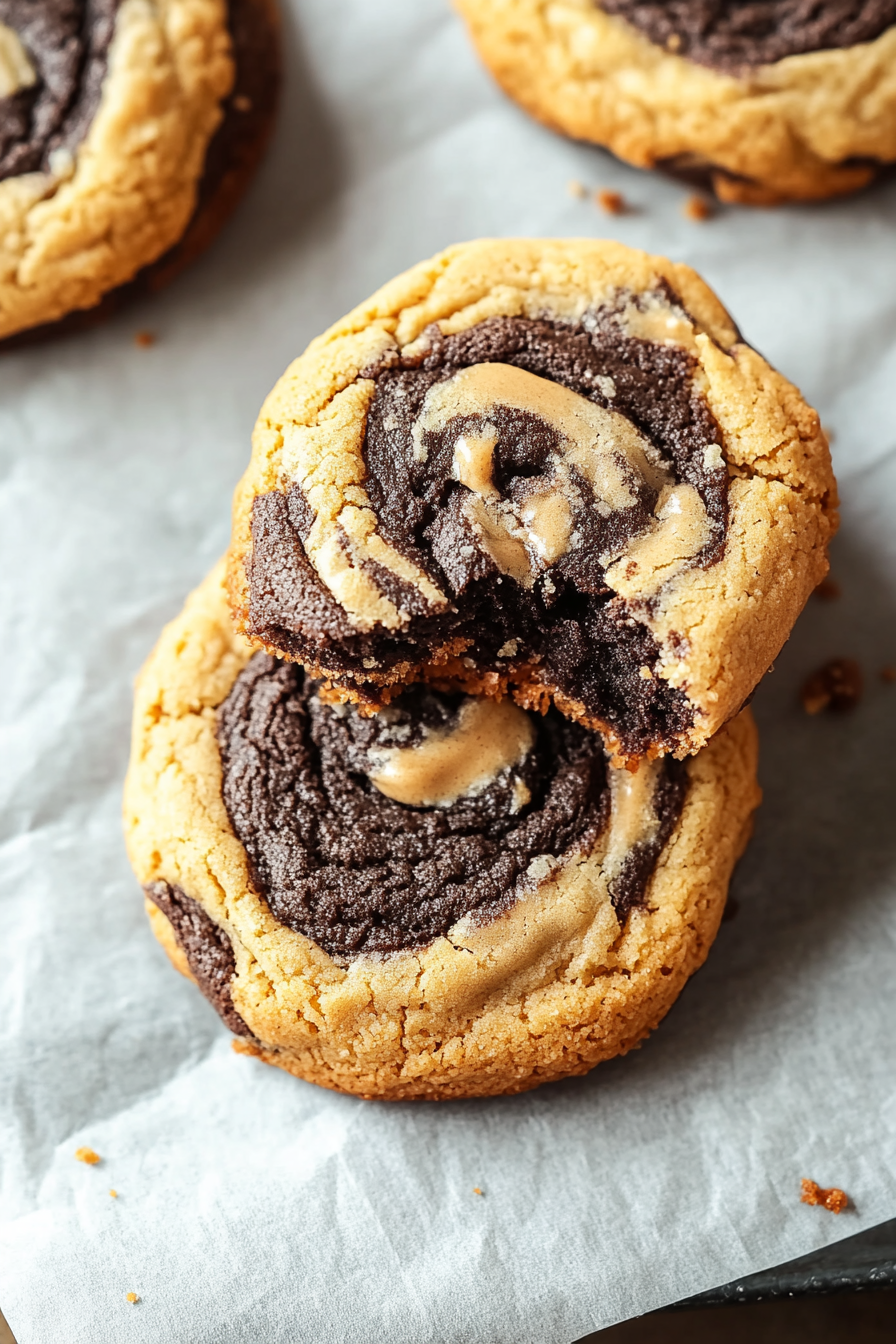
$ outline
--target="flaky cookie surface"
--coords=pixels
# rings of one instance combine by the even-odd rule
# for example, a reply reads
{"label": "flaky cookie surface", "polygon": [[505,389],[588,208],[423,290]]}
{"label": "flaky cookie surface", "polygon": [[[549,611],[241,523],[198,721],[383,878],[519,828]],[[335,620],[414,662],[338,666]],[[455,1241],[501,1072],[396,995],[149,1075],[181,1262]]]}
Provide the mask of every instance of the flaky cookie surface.
{"label": "flaky cookie surface", "polygon": [[[836,498],[828,448],[818,418],[796,389],[743,341],[713,293],[690,268],[613,243],[588,240],[485,240],[451,248],[394,280],[308,347],[277,383],[258,416],[250,465],[235,494],[229,581],[234,620],[258,646],[305,663],[348,698],[386,698],[401,683],[449,674],[474,693],[513,694],[527,706],[553,700],[564,712],[601,732],[619,759],[698,750],[741,708],[779,651],[803,605],[827,569],[826,548],[836,526]],[[545,341],[579,342],[554,380],[574,381],[584,358],[613,360],[623,347],[630,362],[608,379],[586,369],[592,402],[619,408],[623,377],[636,377],[642,402],[654,384],[661,389],[645,411],[673,456],[690,433],[692,477],[716,511],[713,552],[666,564],[630,550],[603,570],[618,631],[627,623],[639,638],[613,711],[583,691],[588,659],[571,675],[551,667],[551,655],[568,639],[561,624],[535,659],[512,654],[521,631],[502,627],[503,647],[477,659],[477,642],[497,620],[498,587],[465,627],[453,617],[466,593],[447,589],[445,576],[463,546],[452,541],[440,570],[435,547],[400,546],[385,513],[399,515],[415,503],[403,484],[386,488],[371,474],[368,423],[393,365],[424,368],[453,342],[517,339],[518,328]],[[653,687],[657,705],[628,731],[624,709]],[[620,443],[639,414],[610,416],[610,431]],[[664,387],[677,399],[664,422]]]}
{"label": "flaky cookie surface", "polygon": [[208,145],[222,117],[221,104],[231,87],[234,69],[225,0],[123,0],[117,10],[99,104],[83,140],[73,152],[54,157],[49,169],[9,177],[0,183],[0,338],[51,322],[72,311],[93,307],[107,292],[123,284],[173,246],[183,234],[194,211]]}
{"label": "flaky cookie surface", "polygon": [[[755,728],[745,712],[687,765],[688,786],[679,820],[652,873],[644,906],[632,910],[620,928],[602,865],[606,842],[559,865],[498,917],[480,926],[464,920],[430,945],[410,952],[334,960],[314,942],[279,922],[253,888],[245,850],[234,833],[222,795],[222,762],[216,734],[216,713],[253,654],[247,643],[233,632],[219,565],[165,631],[138,680],[132,750],[124,807],[127,848],[136,874],[146,888],[175,889],[189,900],[195,930],[206,924],[233,949],[226,1009],[207,985],[224,964],[219,954],[196,963],[199,981],[244,1038],[240,1048],[319,1085],[368,1097],[432,1099],[517,1092],[579,1072],[634,1047],[656,1026],[708,952],[720,920],[731,870],[745,843],[757,802]],[[183,946],[156,905],[151,906],[153,927],[178,969],[189,972]]]}
{"label": "flaky cookie surface", "polygon": [[758,204],[817,199],[856,190],[870,182],[882,166],[896,161],[896,27],[888,28],[875,40],[840,49],[805,52],[734,74],[709,68],[655,44],[625,19],[605,12],[594,0],[455,0],[481,57],[503,89],[538,120],[573,137],[596,142],[638,167],[662,166],[708,177],[721,200]]}

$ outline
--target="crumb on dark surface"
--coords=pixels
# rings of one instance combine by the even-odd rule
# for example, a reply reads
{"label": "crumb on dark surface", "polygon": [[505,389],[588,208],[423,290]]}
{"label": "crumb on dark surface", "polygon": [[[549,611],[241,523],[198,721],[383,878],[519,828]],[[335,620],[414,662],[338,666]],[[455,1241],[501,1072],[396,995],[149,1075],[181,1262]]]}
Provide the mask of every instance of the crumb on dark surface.
{"label": "crumb on dark surface", "polygon": [[882,667],[880,674],[880,678],[883,682],[891,684],[896,682],[896,664],[890,664]]}
{"label": "crumb on dark surface", "polygon": [[849,1198],[843,1190],[836,1187],[824,1188],[808,1178],[803,1178],[801,1182],[801,1190],[800,1201],[808,1205],[822,1206],[832,1213],[838,1214],[844,1211],[849,1205]]}
{"label": "crumb on dark surface", "polygon": [[682,209],[684,217],[694,222],[705,222],[712,218],[715,213],[713,205],[703,197],[698,195],[691,195],[684,203]]}
{"label": "crumb on dark surface", "polygon": [[841,585],[828,574],[814,589],[814,595],[824,601],[833,601],[839,599],[842,593]]}
{"label": "crumb on dark surface", "polygon": [[238,112],[246,113],[252,110],[253,104],[251,99],[245,95],[240,94],[233,97],[233,106]]}
{"label": "crumb on dark surface", "polygon": [[594,192],[594,202],[606,213],[612,215],[620,215],[626,213],[628,206],[625,198],[620,192],[606,189],[599,189]]}
{"label": "crumb on dark surface", "polygon": [[82,1146],[77,1149],[74,1155],[77,1160],[88,1165],[95,1165],[100,1163],[102,1159],[93,1149],[87,1146]]}
{"label": "crumb on dark surface", "polygon": [[134,342],[137,347],[143,349],[149,348],[155,345],[157,341],[157,337],[155,333],[147,330],[142,330],[135,333]]}
{"label": "crumb on dark surface", "polygon": [[853,709],[861,698],[863,686],[861,668],[854,659],[833,659],[821,667],[804,682],[800,695],[803,707],[808,714],[815,715],[825,710],[843,712]]}

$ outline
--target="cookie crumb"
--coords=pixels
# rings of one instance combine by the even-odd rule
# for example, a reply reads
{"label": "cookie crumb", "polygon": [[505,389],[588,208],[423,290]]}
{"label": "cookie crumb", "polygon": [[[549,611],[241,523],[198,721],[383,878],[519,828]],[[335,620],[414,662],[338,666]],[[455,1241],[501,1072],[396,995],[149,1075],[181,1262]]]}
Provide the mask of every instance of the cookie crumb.
{"label": "cookie crumb", "polygon": [[118,1192],[114,1189],[110,1189],[109,1194],[111,1198],[116,1199],[118,1198]]}
{"label": "cookie crumb", "polygon": [[240,94],[233,97],[233,106],[238,112],[246,113],[252,110],[253,104],[251,99],[245,95]]}
{"label": "cookie crumb", "polygon": [[95,1165],[101,1162],[101,1158],[91,1147],[83,1146],[77,1149],[74,1155],[77,1160],[89,1165]]}
{"label": "cookie crumb", "polygon": [[822,1188],[815,1182],[807,1178],[802,1178],[800,1200],[807,1205],[822,1206],[833,1213],[838,1214],[845,1210],[849,1204],[849,1198],[843,1190],[835,1187],[827,1188]]}
{"label": "cookie crumb", "polygon": [[135,333],[134,342],[137,347],[142,349],[149,348],[155,345],[157,341],[157,337],[155,333],[147,330],[142,330]]}
{"label": "cookie crumb", "polygon": [[862,670],[854,658],[834,658],[806,679],[800,692],[803,708],[807,714],[820,714],[823,709],[830,709],[838,713],[855,708],[862,696]]}
{"label": "cookie crumb", "polygon": [[477,1195],[482,1196],[483,1192],[481,1188],[477,1187],[473,1187],[473,1193]]}
{"label": "cookie crumb", "polygon": [[682,37],[677,33],[671,33],[667,39],[665,44],[667,50],[674,53],[679,51],[682,46]]}
{"label": "cookie crumb", "polygon": [[881,670],[880,675],[881,680],[886,683],[896,683],[896,664],[885,665]]}
{"label": "cookie crumb", "polygon": [[628,207],[625,198],[620,192],[606,189],[600,189],[594,192],[594,201],[605,213],[618,216],[626,213]]}
{"label": "cookie crumb", "polygon": [[578,199],[584,199],[587,194],[586,189],[582,182],[577,179],[571,179],[567,185],[568,194],[572,197]]}
{"label": "cookie crumb", "polygon": [[715,212],[714,208],[704,197],[697,195],[690,195],[682,206],[682,212],[686,218],[694,222],[705,222],[712,218]]}
{"label": "cookie crumb", "polygon": [[822,579],[814,590],[814,595],[824,601],[833,601],[838,599],[841,595],[841,589],[840,584],[829,575]]}
{"label": "cookie crumb", "polygon": [[132,1292],[128,1292],[126,1295],[126,1299],[129,1303],[134,1304],[139,1303],[140,1299],[136,1293]]}

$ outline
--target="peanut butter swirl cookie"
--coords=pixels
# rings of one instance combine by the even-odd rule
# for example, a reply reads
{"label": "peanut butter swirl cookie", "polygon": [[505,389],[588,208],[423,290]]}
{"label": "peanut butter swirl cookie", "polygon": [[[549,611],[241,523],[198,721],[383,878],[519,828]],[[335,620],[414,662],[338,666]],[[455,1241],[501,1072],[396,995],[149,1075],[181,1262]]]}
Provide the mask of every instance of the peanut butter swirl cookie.
{"label": "peanut butter swirl cookie", "polygon": [[761,204],[820,198],[857,190],[896,159],[896,0],[599,0],[455,0],[481,56],[505,91],[540,121],[574,137],[599,143],[638,167],[662,167],[709,184],[722,200]]}
{"label": "peanut butter swirl cookie", "polygon": [[258,418],[250,467],[236,493],[229,579],[236,626],[259,648],[304,665],[330,696],[379,709],[410,683],[423,680],[546,710],[549,704],[603,736],[617,761],[695,752],[742,707],[777,654],[808,595],[826,571],[835,499],[828,449],[815,412],[742,338],[710,290],[689,268],[603,241],[514,241],[478,242],[451,249],[398,278],[316,341],[279,381]]}
{"label": "peanut butter swirl cookie", "polygon": [[0,340],[43,328],[83,309],[110,310],[128,288],[157,288],[207,245],[244,190],[266,143],[273,119],[279,63],[276,12],[269,0],[49,0],[0,0]]}
{"label": "peanut butter swirl cookie", "polygon": [[139,679],[124,818],[130,857],[145,892],[153,928],[178,969],[195,980],[248,1052],[321,1085],[369,1097],[440,1098],[516,1092],[587,1069],[636,1045],[655,1027],[712,945],[732,868],[745,842],[757,801],[755,733],[747,711],[693,760],[644,762],[635,773],[611,766],[598,736],[556,714],[534,715],[511,703],[416,686],[373,718],[321,697],[320,686],[299,667],[253,650],[232,628],[220,565],[166,630]]}

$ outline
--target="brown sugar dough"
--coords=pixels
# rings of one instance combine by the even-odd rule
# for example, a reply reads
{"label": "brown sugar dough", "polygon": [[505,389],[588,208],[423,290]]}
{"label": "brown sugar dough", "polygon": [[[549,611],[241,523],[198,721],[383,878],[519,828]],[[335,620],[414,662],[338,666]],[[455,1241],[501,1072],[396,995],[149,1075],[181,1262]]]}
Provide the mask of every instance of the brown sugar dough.
{"label": "brown sugar dough", "polygon": [[42,22],[40,6],[55,14],[52,0],[38,0],[30,7],[17,0],[5,0],[6,34],[25,53],[30,71],[20,68],[19,88],[0,100],[0,201],[0,339],[12,345],[43,334],[85,325],[80,310],[92,309],[91,320],[112,311],[123,294],[159,288],[207,246],[245,188],[267,141],[273,117],[277,78],[277,19],[272,0],[105,0],[86,8],[81,0],[57,7],[78,25],[81,8],[87,13],[81,31],[86,54],[66,75],[73,85],[59,90],[60,107],[54,107],[50,95],[59,80],[67,29]]}
{"label": "brown sugar dough", "polygon": [[472,693],[513,694],[525,705],[555,704],[601,733],[619,759],[698,750],[740,708],[777,655],[805,601],[827,569],[826,547],[836,525],[834,480],[819,418],[795,389],[743,341],[713,294],[690,268],[604,241],[488,240],[452,248],[395,280],[313,343],[282,377],[259,413],[249,468],[236,492],[229,578],[236,625],[255,643],[330,678],[336,695],[382,704],[403,683],[428,677],[460,680]]}
{"label": "brown sugar dough", "polygon": [[[594,0],[454,0],[481,57],[501,87],[538,120],[570,136],[602,145],[638,167],[665,167],[706,181],[722,200],[758,204],[824,198],[867,186],[884,165],[896,161],[896,29],[891,18],[867,29],[876,36],[841,47],[801,51],[772,61],[776,43],[756,44],[760,65],[713,67],[699,47],[694,60],[688,53],[687,31],[670,32],[662,44],[650,38],[662,36],[669,22],[658,4],[639,6],[659,16],[637,26],[627,18],[638,6],[619,2],[603,7]],[[867,25],[847,24],[845,30],[864,33]]]}
{"label": "brown sugar dough", "polygon": [[[167,628],[138,680],[131,759],[123,813],[129,854],[140,883],[165,887],[201,910],[233,949],[230,1007],[250,1035],[239,1047],[308,1080],[365,1097],[442,1098],[519,1092],[556,1078],[580,1073],[635,1046],[656,1026],[709,950],[721,917],[731,870],[746,841],[757,802],[755,729],[747,712],[738,717],[699,755],[681,766],[688,784],[677,822],[653,869],[643,900],[620,925],[606,882],[611,846],[626,830],[613,817],[590,852],[535,873],[532,886],[505,911],[483,923],[462,919],[444,936],[405,952],[337,957],[279,920],[253,886],[247,852],[235,834],[224,800],[218,711],[253,658],[252,648],[232,630],[220,564]],[[150,913],[159,938],[180,970],[190,970],[171,925],[154,903]]]}

